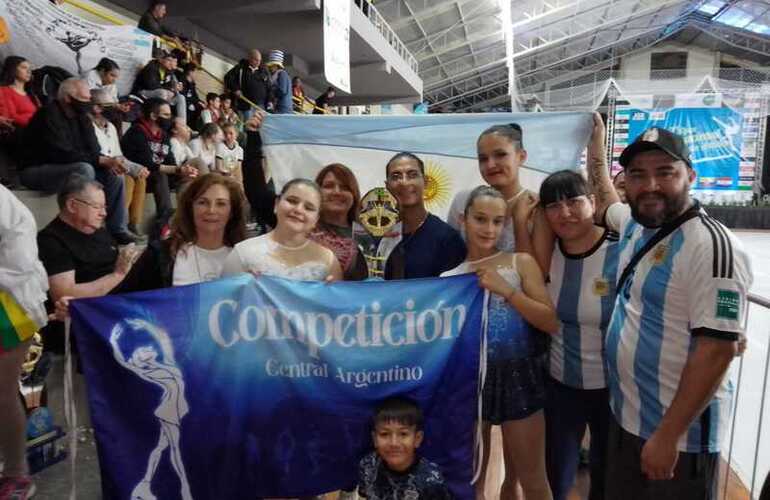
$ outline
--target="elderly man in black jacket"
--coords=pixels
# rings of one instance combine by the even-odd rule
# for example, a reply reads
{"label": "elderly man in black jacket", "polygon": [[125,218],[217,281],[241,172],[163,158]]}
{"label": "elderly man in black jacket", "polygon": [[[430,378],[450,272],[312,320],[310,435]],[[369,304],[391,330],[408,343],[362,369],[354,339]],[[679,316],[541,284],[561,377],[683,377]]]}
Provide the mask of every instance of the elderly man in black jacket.
{"label": "elderly man in black jacket", "polygon": [[135,241],[137,236],[129,232],[127,226],[127,210],[125,205],[123,176],[126,167],[117,159],[101,155],[101,150],[89,114],[91,107],[91,95],[87,82],[77,78],[69,78],[60,85],[57,100],[40,109],[23,132],[19,176],[22,184],[31,189],[52,193],[58,191],[70,175],[79,174],[91,180],[97,179],[103,186],[106,198],[107,228],[117,242],[123,244]]}
{"label": "elderly man in black jacket", "polygon": [[246,102],[239,98],[242,96],[257,105],[266,110],[271,99],[271,92],[272,86],[269,72],[262,64],[262,57],[260,51],[256,49],[251,49],[247,58],[243,59],[226,74],[224,80],[226,91],[236,96],[236,108],[245,123],[254,113],[254,109]]}

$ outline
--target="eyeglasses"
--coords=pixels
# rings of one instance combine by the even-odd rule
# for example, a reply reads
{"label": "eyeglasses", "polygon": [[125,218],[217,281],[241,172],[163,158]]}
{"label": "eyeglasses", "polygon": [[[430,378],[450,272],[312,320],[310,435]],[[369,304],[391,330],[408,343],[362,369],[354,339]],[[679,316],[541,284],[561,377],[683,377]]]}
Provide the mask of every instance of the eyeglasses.
{"label": "eyeglasses", "polygon": [[105,210],[106,210],[106,205],[104,204],[99,204],[80,199],[76,198],[73,198],[73,200],[84,204],[93,209],[98,211]]}
{"label": "eyeglasses", "polygon": [[399,172],[393,172],[387,176],[387,180],[392,183],[405,182],[412,182],[422,178],[423,177],[420,171],[416,170],[410,170],[405,173]]}
{"label": "eyeglasses", "polygon": [[588,200],[584,195],[579,196],[556,202],[549,203],[544,207],[547,212],[554,213],[561,213],[565,207],[569,212],[573,213],[581,209]]}

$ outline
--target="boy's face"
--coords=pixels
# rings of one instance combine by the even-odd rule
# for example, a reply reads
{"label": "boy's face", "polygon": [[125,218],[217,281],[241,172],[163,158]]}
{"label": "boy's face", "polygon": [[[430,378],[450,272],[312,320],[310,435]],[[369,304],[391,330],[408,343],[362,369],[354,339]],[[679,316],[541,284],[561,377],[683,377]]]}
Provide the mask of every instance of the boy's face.
{"label": "boy's face", "polygon": [[228,127],[224,132],[224,138],[225,142],[229,145],[231,145],[235,143],[237,139],[237,133],[235,129],[230,127]]}
{"label": "boy's face", "polygon": [[377,423],[372,434],[375,448],[378,454],[385,462],[389,469],[399,472],[407,470],[413,463],[415,459],[415,451],[421,444],[423,437],[423,432],[417,430],[415,426],[410,426],[394,421]]}

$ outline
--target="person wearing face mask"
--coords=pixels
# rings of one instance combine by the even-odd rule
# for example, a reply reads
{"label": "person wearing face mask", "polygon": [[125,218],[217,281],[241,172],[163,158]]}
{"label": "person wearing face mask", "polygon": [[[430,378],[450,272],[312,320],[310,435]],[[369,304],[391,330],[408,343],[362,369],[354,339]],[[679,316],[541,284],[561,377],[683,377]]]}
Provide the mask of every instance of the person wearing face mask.
{"label": "person wearing face mask", "polygon": [[250,272],[256,275],[263,274],[304,281],[333,281],[342,279],[342,272],[339,262],[331,250],[311,240],[308,236],[319,220],[322,197],[321,191],[317,184],[311,180],[298,178],[287,182],[275,202],[276,228],[266,234],[246,240],[236,245],[225,261],[222,276],[229,276]]}
{"label": "person wearing face mask", "polygon": [[117,107],[117,102],[113,100],[108,89],[103,88],[92,91],[93,106],[91,116],[96,134],[101,148],[101,154],[110,157],[116,158],[122,162],[127,171],[124,176],[126,205],[129,213],[129,220],[128,229],[131,234],[138,235],[138,229],[141,225],[144,213],[144,204],[146,193],[146,179],[149,174],[149,170],[141,165],[127,160],[123,155],[120,145],[120,139],[116,127],[107,119],[105,111]]}
{"label": "person wearing face mask", "polygon": [[128,233],[123,178],[126,168],[119,159],[103,155],[89,114],[92,108],[90,91],[86,81],[78,78],[70,78],[63,81],[58,91],[57,100],[40,109],[32,119],[23,133],[19,174],[22,184],[31,189],[52,193],[57,191],[70,175],[78,174],[92,180],[96,179],[103,185],[106,198],[107,217],[106,226],[117,242],[123,244],[134,242],[135,238]]}
{"label": "person wearing face mask", "polygon": [[148,182],[154,197],[157,211],[156,218],[159,227],[165,226],[173,212],[168,176],[176,174],[186,177],[193,177],[198,174],[196,169],[185,166],[177,166],[170,144],[170,132],[173,121],[170,107],[167,102],[159,98],[149,98],[142,106],[142,117],[133,124],[122,138],[121,145],[125,157],[129,160],[144,166],[150,171]]}

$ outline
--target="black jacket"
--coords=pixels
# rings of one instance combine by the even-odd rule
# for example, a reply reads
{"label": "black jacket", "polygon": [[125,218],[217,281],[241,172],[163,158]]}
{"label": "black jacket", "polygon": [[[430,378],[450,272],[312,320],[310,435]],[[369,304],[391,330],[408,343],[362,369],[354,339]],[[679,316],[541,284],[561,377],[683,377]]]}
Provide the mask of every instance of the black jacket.
{"label": "black jacket", "polygon": [[[244,59],[226,73],[224,80],[226,91],[233,93],[236,91],[241,91],[242,95],[254,103],[260,106],[264,109],[267,109],[267,103],[272,99],[272,85],[269,72],[262,65],[256,70],[252,71],[249,67],[248,61]],[[249,105],[245,102],[239,99],[238,100],[236,109],[243,110],[249,109]]]}
{"label": "black jacket", "polygon": [[22,134],[22,145],[20,149],[20,163],[22,167],[46,164],[60,164],[80,162],[86,162],[97,168],[99,164],[100,148],[91,120],[85,115],[68,116],[63,107],[58,101],[54,101],[37,111]]}
{"label": "black jacket", "polygon": [[161,63],[157,60],[153,60],[143,67],[137,75],[131,93],[136,94],[143,90],[156,90],[162,88],[176,92],[176,85],[177,81],[176,76],[173,71],[169,71],[162,67]]}
{"label": "black jacket", "polygon": [[163,26],[162,22],[154,17],[150,11],[146,11],[141,18],[138,24],[139,28],[149,33],[160,36],[176,37],[175,33]]}
{"label": "black jacket", "polygon": [[148,168],[151,172],[159,169],[160,165],[175,165],[176,163],[170,145],[170,137],[165,133],[160,141],[151,141],[147,136],[141,126],[141,119],[132,125],[126,132],[121,140],[121,148],[125,157],[129,160],[140,164]]}

